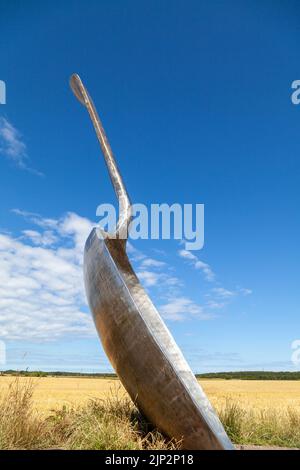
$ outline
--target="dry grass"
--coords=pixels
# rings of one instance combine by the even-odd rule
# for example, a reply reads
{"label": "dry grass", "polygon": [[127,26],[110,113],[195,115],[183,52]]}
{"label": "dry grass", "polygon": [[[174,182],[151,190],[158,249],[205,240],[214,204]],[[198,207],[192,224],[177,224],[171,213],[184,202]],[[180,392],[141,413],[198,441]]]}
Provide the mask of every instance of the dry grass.
{"label": "dry grass", "polygon": [[17,378],[9,386],[7,392],[1,395],[0,404],[0,449],[10,449],[31,448],[31,449],[43,447],[47,444],[48,433],[43,422],[37,414],[33,411],[32,406],[33,384],[30,380],[21,384]]}
{"label": "dry grass", "polygon": [[173,449],[178,448],[179,444],[166,439],[143,418],[128,397],[115,388],[111,395],[104,400],[98,399],[88,401],[85,405],[69,407],[65,406],[60,409],[56,409],[46,416],[42,413],[37,412],[33,405],[33,398],[34,384],[32,380],[15,378],[10,384],[7,391],[2,394],[0,405],[0,449],[43,449],[47,448],[76,449],[112,450]]}
{"label": "dry grass", "polygon": [[256,409],[243,408],[230,400],[218,411],[221,420],[229,436],[235,444],[248,444],[284,447],[300,448],[300,415],[299,411],[292,408],[286,408],[282,410],[269,407],[270,408],[254,410]]}
{"label": "dry grass", "polygon": [[[90,391],[78,400],[63,400],[63,404],[55,400],[50,402],[56,405],[53,410],[49,410],[49,397],[44,390],[46,407],[41,408],[41,384],[58,383],[62,395],[65,380],[83,381],[82,387],[87,391],[89,380],[95,380],[100,387],[104,379],[65,379],[47,378],[37,379],[1,377],[2,385],[0,389],[0,449],[35,449],[52,448],[75,449],[160,449],[176,449],[181,444],[168,441],[142,417],[116,381],[110,381],[110,392],[105,393],[101,399]],[[299,382],[286,383],[279,395],[280,385],[276,382],[272,382],[256,384],[238,381],[223,381],[211,380],[209,384],[204,384],[204,388],[210,397],[231,439],[237,444],[271,445],[289,447],[300,447],[300,411],[298,406],[299,394],[295,395],[292,402],[293,393],[283,399],[287,389],[299,389]],[[267,388],[272,396],[277,391],[277,400],[266,400]],[[231,389],[235,386],[233,382],[240,382],[233,393],[226,394],[226,387]],[[214,393],[209,393],[207,385],[212,388]],[[51,398],[51,389],[48,388],[48,393]],[[248,386],[251,392],[245,392]],[[77,387],[77,398],[80,398]],[[2,386],[5,378],[5,387]]]}

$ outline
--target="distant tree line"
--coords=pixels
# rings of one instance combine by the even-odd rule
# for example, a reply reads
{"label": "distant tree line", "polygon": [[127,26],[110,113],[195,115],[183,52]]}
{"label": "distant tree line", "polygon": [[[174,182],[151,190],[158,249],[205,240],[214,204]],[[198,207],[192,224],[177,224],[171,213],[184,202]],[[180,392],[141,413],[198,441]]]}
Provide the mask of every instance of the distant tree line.
{"label": "distant tree line", "polygon": [[[248,380],[300,380],[300,372],[289,372],[283,371],[279,372],[269,371],[241,371],[237,372],[222,372],[210,373],[196,374],[196,377],[200,379],[224,379],[229,380],[233,379]],[[0,371],[0,375],[22,376],[31,377],[65,377],[110,378],[110,379],[117,378],[117,375],[113,373],[89,373],[73,372],[55,371],[51,372],[22,370],[18,371],[14,370],[6,370],[4,371]]]}
{"label": "distant tree line", "polygon": [[72,372],[58,371],[48,372],[42,371],[36,370],[38,371],[20,370],[7,370],[3,371],[0,371],[0,375],[22,376],[29,377],[83,377],[98,378],[96,377],[103,378],[117,378],[117,375],[113,373],[88,373]]}
{"label": "distant tree line", "polygon": [[212,373],[196,374],[196,378],[215,378],[230,380],[230,379],[251,380],[300,380],[300,371],[291,372],[283,371],[278,372],[270,371],[240,371],[238,372],[224,372]]}

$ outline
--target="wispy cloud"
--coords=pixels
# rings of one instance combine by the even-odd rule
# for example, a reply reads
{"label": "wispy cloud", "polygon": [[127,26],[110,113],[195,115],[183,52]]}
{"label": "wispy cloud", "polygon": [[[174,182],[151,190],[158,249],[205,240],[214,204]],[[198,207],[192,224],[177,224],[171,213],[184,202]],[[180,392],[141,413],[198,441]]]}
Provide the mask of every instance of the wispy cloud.
{"label": "wispy cloud", "polygon": [[245,288],[240,288],[238,289],[241,294],[245,296],[251,295],[253,291],[251,289]]}
{"label": "wispy cloud", "polygon": [[[208,282],[214,285],[203,295],[203,302],[199,303],[186,296],[184,292],[184,283],[176,276],[174,276],[174,268],[166,262],[149,257],[129,244],[129,255],[135,267],[136,271],[141,283],[146,289],[150,290],[151,295],[159,299],[158,310],[166,320],[173,321],[183,321],[191,318],[195,318],[201,320],[206,320],[220,316],[221,312],[232,300],[240,295],[249,295],[252,291],[249,289],[237,288],[233,290],[226,289],[217,282],[215,274],[210,265],[202,261],[195,255],[189,251],[182,249],[178,251],[178,255],[191,266],[195,269],[200,271]],[[165,303],[161,303],[164,298]]]}
{"label": "wispy cloud", "polygon": [[[196,302],[183,294],[184,282],[174,274],[174,267],[170,265],[165,261],[146,256],[145,254],[135,248],[129,242],[128,249],[129,256],[135,268],[138,277],[141,283],[146,289],[150,291],[152,297],[160,299],[158,303],[158,310],[164,319],[170,321],[183,321],[192,318],[200,320],[206,320],[214,317],[213,313],[208,310],[204,312],[204,308]],[[152,250],[160,256],[166,256],[166,253],[159,250]]]}
{"label": "wispy cloud", "polygon": [[158,284],[158,283],[161,279],[162,275],[163,274],[150,271],[145,271],[139,270],[137,273],[139,279],[145,287],[152,287]]}
{"label": "wispy cloud", "polygon": [[30,172],[39,176],[43,176],[42,173],[34,169],[29,166],[29,158],[27,154],[26,144],[24,142],[21,134],[8,120],[3,117],[0,117],[0,154],[4,156],[10,160],[19,168]]}
{"label": "wispy cloud", "polygon": [[211,282],[215,279],[215,275],[211,267],[206,263],[200,260],[198,257],[187,250],[182,249],[178,251],[179,256],[184,259],[188,262],[196,268],[194,269],[198,269],[202,271],[207,281]]}
{"label": "wispy cloud", "polygon": [[234,297],[236,294],[236,292],[232,291],[229,290],[222,287],[216,287],[212,289],[212,291],[216,296],[220,298],[227,299]]}
{"label": "wispy cloud", "polygon": [[26,147],[25,143],[22,141],[20,133],[6,119],[0,116],[0,121],[1,153],[5,154],[9,158],[13,160],[19,167],[24,168],[26,167],[26,162],[27,158]]}
{"label": "wispy cloud", "polygon": [[205,295],[206,299],[205,305],[209,311],[219,311],[230,304],[233,300],[240,296],[246,296],[251,294],[253,292],[249,289],[246,289],[237,287],[233,290],[229,290],[220,286],[211,288]]}
{"label": "wispy cloud", "polygon": [[138,262],[144,260],[146,257],[141,251],[137,249],[128,241],[127,244],[127,252],[133,262]]}
{"label": "wispy cloud", "polygon": [[176,293],[178,288],[182,286],[182,281],[175,276],[171,275],[167,272],[160,272],[148,270],[143,269],[143,265],[142,265],[136,269],[136,273],[139,279],[143,286],[147,288],[154,287],[158,288],[159,291],[164,290],[163,297],[169,297],[175,293]]}
{"label": "wispy cloud", "polygon": [[49,246],[55,244],[59,240],[58,238],[53,231],[46,230],[45,232],[41,233],[34,230],[23,230],[22,233],[24,238],[30,240],[34,245],[41,246]]}
{"label": "wispy cloud", "polygon": [[22,210],[15,208],[16,209],[12,209],[12,212],[22,217],[29,222],[31,222],[36,225],[44,229],[52,229],[57,230],[60,222],[58,220],[50,218],[45,218],[43,217],[39,214]]}
{"label": "wispy cloud", "polygon": [[210,314],[204,311],[203,307],[186,297],[177,297],[164,304],[159,307],[159,311],[166,320],[179,321],[185,320],[190,317],[196,318],[202,320],[207,320],[213,318],[213,314]]}
{"label": "wispy cloud", "polygon": [[[164,289],[164,296],[166,297],[173,294],[178,287],[182,286],[182,282],[172,273],[172,267],[168,265],[165,261],[163,261],[149,257],[144,253],[137,249],[129,242],[127,242],[127,253],[136,271],[138,277],[140,281],[145,288],[157,287],[159,290],[163,285]],[[157,253],[161,255],[162,251]]]}
{"label": "wispy cloud", "polygon": [[210,312],[215,312],[219,311],[228,305],[232,300],[240,295],[245,296],[252,294],[252,289],[237,287],[232,290],[227,289],[220,285],[220,283],[216,281],[216,276],[213,270],[209,264],[205,263],[199,259],[196,255],[187,250],[182,249],[178,251],[178,255],[186,261],[190,265],[196,270],[200,270],[203,274],[206,281],[216,286],[212,288],[205,294],[206,300],[203,305],[204,310]]}
{"label": "wispy cloud", "polygon": [[210,351],[203,349],[195,348],[195,346],[188,343],[184,342],[180,345],[184,353],[189,359],[189,363],[195,373],[200,373],[216,371],[229,370],[244,370],[245,366],[245,363],[242,357],[238,353],[234,352],[230,352]]}
{"label": "wispy cloud", "polygon": [[165,266],[166,264],[165,262],[161,261],[151,258],[145,258],[144,260],[143,258],[142,265],[144,267],[149,267],[160,268]]}

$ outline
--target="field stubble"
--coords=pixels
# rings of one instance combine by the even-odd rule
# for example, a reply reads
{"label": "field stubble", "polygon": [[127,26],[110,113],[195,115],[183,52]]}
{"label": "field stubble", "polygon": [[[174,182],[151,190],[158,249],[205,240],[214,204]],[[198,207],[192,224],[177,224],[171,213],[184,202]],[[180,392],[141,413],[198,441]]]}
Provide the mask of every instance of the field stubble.
{"label": "field stubble", "polygon": [[[0,449],[23,448],[27,449],[56,447],[68,449],[174,449],[180,447],[180,443],[167,440],[142,417],[128,398],[125,391],[117,379],[48,377],[44,378],[24,378],[0,377]],[[300,381],[270,381],[214,380],[201,380],[202,386],[212,402],[233,442],[237,444],[249,444],[294,447],[300,447]]]}

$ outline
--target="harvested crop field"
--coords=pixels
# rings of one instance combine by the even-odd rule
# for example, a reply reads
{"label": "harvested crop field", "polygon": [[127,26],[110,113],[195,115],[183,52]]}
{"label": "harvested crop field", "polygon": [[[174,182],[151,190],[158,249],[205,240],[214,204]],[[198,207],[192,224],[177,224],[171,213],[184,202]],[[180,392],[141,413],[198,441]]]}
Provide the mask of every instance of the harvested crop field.
{"label": "harvested crop field", "polygon": [[[292,408],[300,412],[300,381],[293,381],[281,380],[272,381],[268,380],[264,381],[256,380],[230,380],[208,379],[199,381],[211,401],[216,408],[224,406],[229,399],[239,404],[241,407],[259,410],[270,408],[275,409]],[[59,408],[64,405],[82,405],[91,399],[99,398],[103,399],[117,392],[119,396],[126,393],[118,379],[110,378],[54,377],[35,377],[31,379],[34,385],[33,399],[35,407],[40,411],[47,413],[52,409]],[[6,390],[13,379],[11,376],[2,376],[0,379],[0,394]],[[19,379],[20,383],[28,381],[28,378],[20,377]]]}
{"label": "harvested crop field", "polygon": [[[56,447],[65,449],[180,449],[180,443],[167,440],[140,415],[118,380],[113,378],[49,377],[34,378],[22,377],[0,376],[0,449],[42,449]],[[284,381],[226,380],[202,379],[201,384],[215,407],[226,430],[233,443],[240,446],[271,446],[291,448],[300,448],[300,381]]]}

